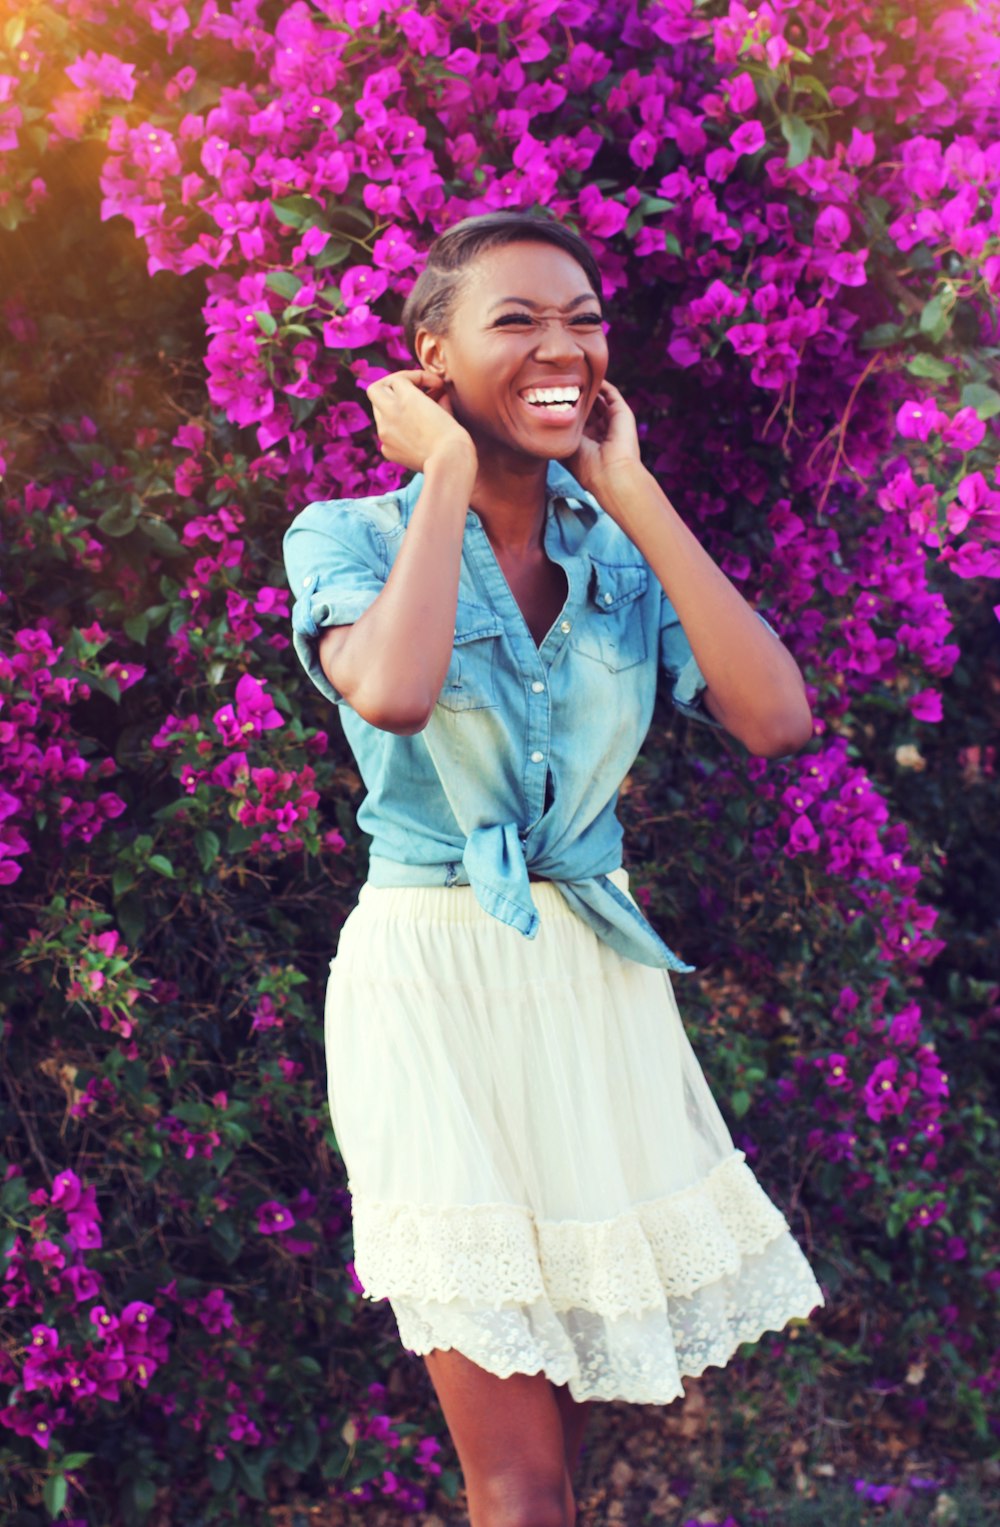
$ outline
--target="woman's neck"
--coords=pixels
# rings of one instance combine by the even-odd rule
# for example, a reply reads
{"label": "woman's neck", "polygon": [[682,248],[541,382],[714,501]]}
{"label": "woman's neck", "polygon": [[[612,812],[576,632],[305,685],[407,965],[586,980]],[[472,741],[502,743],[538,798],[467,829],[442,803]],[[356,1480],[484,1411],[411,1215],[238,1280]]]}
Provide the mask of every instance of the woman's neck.
{"label": "woman's neck", "polygon": [[470,506],[479,516],[495,551],[522,556],[542,544],[547,500],[547,461],[527,457],[499,462],[480,451],[479,469],[470,499]]}

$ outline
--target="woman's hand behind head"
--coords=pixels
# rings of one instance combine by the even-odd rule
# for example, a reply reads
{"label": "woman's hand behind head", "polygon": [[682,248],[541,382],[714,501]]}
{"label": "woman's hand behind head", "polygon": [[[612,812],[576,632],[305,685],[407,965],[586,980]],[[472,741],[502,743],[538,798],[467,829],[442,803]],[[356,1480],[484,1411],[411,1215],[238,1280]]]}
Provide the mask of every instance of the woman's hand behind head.
{"label": "woman's hand behind head", "polygon": [[418,369],[397,371],[377,380],[366,389],[374,414],[381,452],[386,459],[415,472],[423,472],[430,457],[444,450],[457,448],[467,450],[475,459],[476,453],[471,434],[456,421],[442,379],[433,372]]}

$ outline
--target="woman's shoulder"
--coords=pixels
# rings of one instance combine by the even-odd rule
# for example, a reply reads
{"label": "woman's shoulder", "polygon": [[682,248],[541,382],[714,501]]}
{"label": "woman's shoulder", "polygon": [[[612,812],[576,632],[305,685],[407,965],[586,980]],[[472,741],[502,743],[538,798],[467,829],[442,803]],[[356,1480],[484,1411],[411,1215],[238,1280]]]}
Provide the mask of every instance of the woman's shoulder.
{"label": "woman's shoulder", "polygon": [[357,497],[335,498],[312,501],[295,515],[288,526],[288,531],[296,529],[325,530],[336,524],[343,531],[351,522],[383,535],[389,535],[402,529],[406,519],[406,489],[401,489]]}

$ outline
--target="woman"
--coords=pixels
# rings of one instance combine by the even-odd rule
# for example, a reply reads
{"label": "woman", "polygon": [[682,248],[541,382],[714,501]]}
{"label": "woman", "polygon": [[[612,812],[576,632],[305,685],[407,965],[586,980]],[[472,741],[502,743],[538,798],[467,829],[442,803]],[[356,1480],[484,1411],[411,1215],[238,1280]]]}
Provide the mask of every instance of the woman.
{"label": "woman", "polygon": [[473,1527],[563,1527],[575,1518],[571,1478],[592,1399],[666,1403],[684,1392],[679,1379],[726,1363],[739,1346],[825,1302],[805,1257],[733,1142],[682,1028],[667,970],[691,970],[655,933],[627,892],[615,798],[649,726],[660,672],[681,711],[727,730],[756,755],[786,756],[810,740],[812,719],[796,662],[689,532],[641,461],[634,416],[610,382],[598,266],[583,240],[549,217],[500,213],[466,219],[437,238],[403,311],[404,330],[419,367],[386,376],[368,387],[383,456],[418,475],[394,494],[308,505],[285,532],[295,648],[317,686],[338,707],[368,793],[357,820],[372,837],[368,882],[343,928],[328,982],[325,1036],[331,1118],[349,1175],[357,1272],[369,1298],[389,1298],[405,1347],[424,1356],[463,1468]]}

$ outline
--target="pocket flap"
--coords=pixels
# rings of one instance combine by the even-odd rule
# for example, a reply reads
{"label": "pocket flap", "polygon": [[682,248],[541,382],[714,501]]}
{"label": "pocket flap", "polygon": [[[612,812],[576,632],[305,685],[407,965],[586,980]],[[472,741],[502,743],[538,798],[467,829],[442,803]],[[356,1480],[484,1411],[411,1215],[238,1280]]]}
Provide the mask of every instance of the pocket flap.
{"label": "pocket flap", "polygon": [[611,613],[628,603],[637,599],[646,591],[648,583],[648,571],[645,565],[636,563],[618,564],[605,562],[591,556],[590,599],[597,609],[605,613]]}
{"label": "pocket flap", "polygon": [[500,636],[503,632],[502,622],[493,610],[485,606],[459,598],[457,604],[454,643],[457,646],[469,641],[482,638]]}

